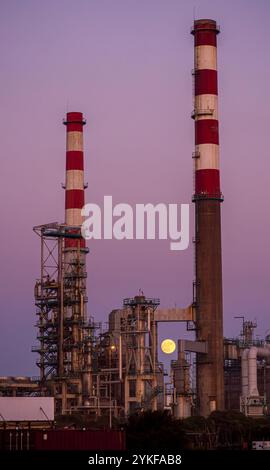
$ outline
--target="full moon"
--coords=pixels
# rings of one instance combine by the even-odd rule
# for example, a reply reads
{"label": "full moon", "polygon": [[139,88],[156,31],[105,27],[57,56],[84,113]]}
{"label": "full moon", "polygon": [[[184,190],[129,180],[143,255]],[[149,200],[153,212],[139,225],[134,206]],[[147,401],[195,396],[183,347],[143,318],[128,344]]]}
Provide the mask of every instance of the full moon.
{"label": "full moon", "polygon": [[161,349],[163,353],[167,354],[171,354],[175,351],[176,347],[176,345],[174,341],[170,339],[166,339],[162,341],[161,345]]}

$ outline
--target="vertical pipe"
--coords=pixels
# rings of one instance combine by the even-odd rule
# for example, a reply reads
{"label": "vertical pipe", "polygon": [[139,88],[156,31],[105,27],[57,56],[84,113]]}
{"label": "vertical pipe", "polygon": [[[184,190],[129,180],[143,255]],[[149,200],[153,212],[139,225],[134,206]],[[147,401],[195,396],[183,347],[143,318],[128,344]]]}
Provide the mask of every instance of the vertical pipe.
{"label": "vertical pipe", "polygon": [[256,347],[251,347],[248,352],[248,392],[249,396],[259,396],[258,388],[257,383],[257,358],[258,348]]}
{"label": "vertical pipe", "polygon": [[[41,298],[43,298],[43,286],[45,278],[44,267],[44,236],[42,232],[40,237],[41,243],[41,278],[40,276],[41,281],[40,292]],[[39,318],[39,322],[43,324],[41,324],[40,333],[40,337],[42,338],[40,341],[41,351],[45,350],[44,349],[44,313],[43,313],[41,318]],[[45,377],[45,370],[44,357],[43,353],[40,357],[41,366],[40,369],[40,378],[41,382],[43,382]]]}
{"label": "vertical pipe", "polygon": [[109,351],[109,429],[112,429],[112,382],[112,377],[111,369],[112,365],[111,360],[112,351],[110,346]]}
{"label": "vertical pipe", "polygon": [[195,105],[193,116],[195,123],[195,193],[193,199],[195,206],[195,220],[196,242],[195,246],[196,276],[196,334],[198,340],[207,341],[208,345],[208,355],[197,354],[197,391],[200,414],[206,416],[215,408],[220,410],[224,409],[224,386],[223,331],[221,232],[220,205],[222,198],[220,187],[219,164],[218,102],[217,75],[217,43],[216,38],[219,31],[215,21],[207,19],[195,20],[193,29],[195,52],[194,70],[195,84],[194,90],[195,98]]}
{"label": "vertical pipe", "polygon": [[122,381],[122,358],[123,360],[122,355],[122,336],[120,332],[119,339],[119,380]]}
{"label": "vertical pipe", "polygon": [[59,237],[58,242],[58,285],[59,305],[58,328],[58,376],[63,378],[64,367],[63,369],[64,361],[63,343],[64,337],[64,296],[63,273],[63,243],[64,241],[62,237]]}
{"label": "vertical pipe", "polygon": [[[158,385],[158,358],[157,353],[158,355],[157,346],[157,323],[154,318],[154,311],[155,310],[151,309],[151,316],[152,334],[150,335],[151,341],[152,339],[153,344],[151,344],[151,348],[152,352],[151,357],[153,363],[152,380],[152,388],[155,389]],[[152,409],[153,411],[157,410],[158,403],[157,396],[155,396],[152,403]]]}
{"label": "vertical pipe", "polygon": [[242,396],[244,397],[248,396],[248,355],[249,351],[248,349],[244,349],[242,352],[241,357],[241,374],[242,392]]}

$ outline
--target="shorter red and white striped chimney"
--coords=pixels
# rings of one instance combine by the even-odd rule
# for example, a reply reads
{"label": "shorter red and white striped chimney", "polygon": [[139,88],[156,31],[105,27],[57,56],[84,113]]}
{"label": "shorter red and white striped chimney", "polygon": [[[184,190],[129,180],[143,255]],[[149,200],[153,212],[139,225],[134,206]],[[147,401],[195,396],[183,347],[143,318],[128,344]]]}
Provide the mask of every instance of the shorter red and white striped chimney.
{"label": "shorter red and white striped chimney", "polygon": [[[67,131],[66,138],[66,170],[65,193],[65,224],[72,226],[81,226],[83,221],[81,214],[81,210],[84,205],[84,191],[85,187],[84,182],[84,165],[83,142],[83,127],[86,123],[83,117],[83,114],[79,112],[67,112],[65,123]],[[77,239],[69,239],[67,238],[65,242],[65,248],[77,248],[78,244]],[[80,247],[85,248],[85,239],[80,239]]]}

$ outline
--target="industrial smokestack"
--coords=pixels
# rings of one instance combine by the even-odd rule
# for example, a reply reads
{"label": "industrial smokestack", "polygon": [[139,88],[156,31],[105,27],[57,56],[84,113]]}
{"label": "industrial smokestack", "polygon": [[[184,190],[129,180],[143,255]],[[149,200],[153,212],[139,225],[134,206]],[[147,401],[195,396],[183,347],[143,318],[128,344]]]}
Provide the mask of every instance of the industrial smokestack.
{"label": "industrial smokestack", "polygon": [[[83,118],[83,114],[79,112],[69,112],[66,116],[66,121],[64,121],[67,130],[66,141],[66,170],[65,193],[65,223],[68,227],[67,231],[69,236],[65,238],[64,284],[63,301],[64,308],[63,319],[68,318],[73,320],[69,337],[70,350],[70,372],[77,374],[82,374],[78,392],[80,397],[80,405],[82,401],[81,395],[86,398],[90,392],[90,370],[88,354],[84,355],[81,349],[82,345],[86,346],[85,339],[85,331],[80,325],[87,320],[87,315],[86,308],[87,304],[86,287],[86,254],[88,250],[85,246],[85,239],[81,237],[81,226],[83,221],[81,210],[84,205],[84,191],[85,187],[84,180],[83,128],[86,122]],[[72,291],[72,305],[65,304],[65,290]],[[65,284],[65,278],[69,280]]]}
{"label": "industrial smokestack", "polygon": [[[64,122],[67,131],[66,142],[66,171],[65,194],[65,224],[71,226],[81,226],[83,221],[81,214],[81,210],[84,205],[84,191],[85,187],[84,182],[84,165],[83,142],[83,127],[86,122],[83,118],[83,114],[79,112],[70,112],[66,114],[66,119]],[[68,249],[77,248],[79,242],[75,239],[67,238],[65,242],[65,247]],[[85,240],[81,239],[79,243],[81,248],[85,248]]]}
{"label": "industrial smokestack", "polygon": [[223,410],[224,406],[223,320],[222,297],[221,225],[220,214],[220,204],[223,199],[220,188],[219,159],[218,107],[217,66],[217,35],[219,31],[215,21],[207,19],[195,20],[192,33],[195,41],[194,74],[195,85],[194,90],[194,108],[193,117],[195,121],[195,151],[193,155],[195,162],[195,193],[193,199],[195,206],[195,225],[196,293],[195,297],[196,317],[196,330],[197,340],[208,341],[208,355],[197,354],[197,386],[199,413],[206,416],[215,409]]}

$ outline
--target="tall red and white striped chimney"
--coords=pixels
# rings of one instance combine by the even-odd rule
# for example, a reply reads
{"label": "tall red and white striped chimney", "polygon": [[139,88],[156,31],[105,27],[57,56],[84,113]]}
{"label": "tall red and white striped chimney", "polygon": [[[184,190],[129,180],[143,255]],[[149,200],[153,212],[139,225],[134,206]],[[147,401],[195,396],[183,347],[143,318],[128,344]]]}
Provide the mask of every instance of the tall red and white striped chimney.
{"label": "tall red and white striped chimney", "polygon": [[200,415],[206,416],[212,411],[216,409],[222,410],[224,406],[223,314],[222,289],[221,229],[220,207],[222,199],[220,187],[219,156],[218,104],[217,67],[217,35],[219,31],[215,21],[208,19],[195,20],[192,32],[194,39],[194,71],[195,89],[193,117],[195,121],[195,151],[193,156],[195,160],[195,193],[193,199],[195,203],[195,224],[196,296],[195,300],[196,314],[196,330],[197,340],[208,342],[208,355],[197,354],[197,390]]}
{"label": "tall red and white striped chimney", "polygon": [[[81,210],[84,205],[84,191],[85,187],[84,182],[84,164],[83,141],[83,127],[86,123],[83,117],[83,114],[79,112],[67,112],[65,123],[67,132],[66,137],[66,171],[65,194],[65,224],[71,226],[81,226],[83,221],[81,214]],[[75,239],[67,238],[65,242],[65,248],[68,249],[77,248],[79,242]],[[85,240],[81,238],[80,243],[81,248],[85,248]]]}
{"label": "tall red and white striped chimney", "polygon": [[193,31],[195,43],[194,71],[195,81],[195,104],[194,108],[195,130],[195,196],[213,197],[220,199],[221,195],[220,188],[219,163],[219,141],[218,118],[218,99],[217,76],[217,47],[216,37],[219,31],[216,26],[216,22],[212,20],[198,20],[194,22],[194,27]]}

